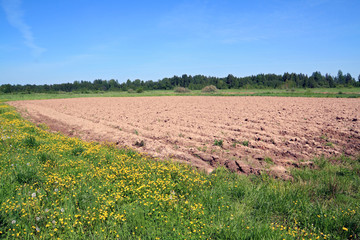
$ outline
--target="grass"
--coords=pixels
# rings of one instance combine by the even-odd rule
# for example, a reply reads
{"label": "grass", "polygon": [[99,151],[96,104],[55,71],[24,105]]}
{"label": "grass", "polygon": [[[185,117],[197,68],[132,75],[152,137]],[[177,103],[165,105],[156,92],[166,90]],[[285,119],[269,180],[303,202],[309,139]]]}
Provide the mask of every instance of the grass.
{"label": "grass", "polygon": [[7,100],[11,101],[20,100],[49,99],[88,97],[128,97],[151,96],[272,96],[295,97],[322,97],[329,98],[327,97],[338,98],[356,98],[360,97],[360,88],[324,88],[304,89],[300,88],[291,90],[287,89],[221,89],[216,91],[216,93],[205,93],[200,90],[192,90],[191,92],[179,93],[174,92],[174,90],[159,90],[145,91],[138,93],[134,90],[125,92],[100,92],[78,93],[72,92],[68,93],[64,92],[52,93],[37,93],[25,94],[21,93],[13,94],[0,94],[0,100]]}
{"label": "grass", "polygon": [[360,239],[360,191],[360,157],[353,159],[342,157],[334,159],[315,158],[315,168],[292,169],[293,181],[287,181],[274,179],[264,174],[259,176],[247,176],[231,173],[223,168],[219,168],[209,175],[195,170],[186,165],[177,164],[170,161],[155,161],[131,149],[119,149],[109,143],[91,143],[46,131],[43,126],[37,127],[22,118],[8,105],[0,103],[0,239],[7,239],[170,239]]}

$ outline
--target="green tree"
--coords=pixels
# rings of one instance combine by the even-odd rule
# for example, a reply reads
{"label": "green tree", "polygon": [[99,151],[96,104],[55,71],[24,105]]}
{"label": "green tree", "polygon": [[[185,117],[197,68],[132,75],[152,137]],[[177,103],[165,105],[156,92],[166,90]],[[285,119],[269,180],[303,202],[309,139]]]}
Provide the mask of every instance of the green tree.
{"label": "green tree", "polygon": [[347,73],[345,76],[345,85],[348,86],[354,86],[355,82],[355,79],[353,79],[350,73]]}
{"label": "green tree", "polygon": [[344,84],[345,82],[345,78],[342,71],[340,70],[339,69],[337,76],[335,80],[337,84]]}

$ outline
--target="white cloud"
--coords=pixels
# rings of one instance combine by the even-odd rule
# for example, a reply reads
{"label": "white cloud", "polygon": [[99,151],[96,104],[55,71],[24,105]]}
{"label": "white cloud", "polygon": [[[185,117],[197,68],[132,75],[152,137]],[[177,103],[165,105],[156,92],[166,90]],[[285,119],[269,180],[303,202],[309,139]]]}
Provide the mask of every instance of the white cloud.
{"label": "white cloud", "polygon": [[21,9],[21,0],[2,0],[2,7],[4,8],[7,18],[8,22],[14,27],[18,29],[22,35],[23,36],[25,45],[29,47],[31,49],[32,53],[35,57],[39,57],[46,49],[42,48],[35,44],[34,38],[33,34],[29,25],[27,25],[23,18],[23,12]]}

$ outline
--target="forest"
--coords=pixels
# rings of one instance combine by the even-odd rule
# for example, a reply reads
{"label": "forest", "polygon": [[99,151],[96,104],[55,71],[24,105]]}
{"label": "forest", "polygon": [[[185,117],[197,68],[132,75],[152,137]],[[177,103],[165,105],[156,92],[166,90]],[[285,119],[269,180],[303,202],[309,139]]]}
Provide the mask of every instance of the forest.
{"label": "forest", "polygon": [[230,74],[225,77],[217,77],[198,75],[193,76],[185,74],[162,79],[157,81],[149,80],[145,81],[138,79],[132,81],[129,79],[125,82],[119,83],[119,81],[114,79],[107,80],[97,79],[93,81],[75,81],[72,83],[33,85],[29,84],[23,85],[4,84],[0,86],[0,93],[36,93],[63,92],[81,92],[83,93],[91,91],[113,91],[146,90],[170,90],[177,86],[187,88],[191,90],[199,90],[208,85],[213,85],[220,89],[281,89],[312,88],[360,87],[360,74],[357,80],[348,73],[345,75],[340,69],[335,77],[328,74],[323,75],[317,71],[310,76],[305,74],[285,73],[281,75],[273,74],[261,74],[243,77],[237,77]]}

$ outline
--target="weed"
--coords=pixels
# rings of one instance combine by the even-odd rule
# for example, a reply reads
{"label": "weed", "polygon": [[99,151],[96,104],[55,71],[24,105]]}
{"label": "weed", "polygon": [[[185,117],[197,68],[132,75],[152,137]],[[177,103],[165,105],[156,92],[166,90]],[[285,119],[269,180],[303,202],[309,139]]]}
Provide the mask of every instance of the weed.
{"label": "weed", "polygon": [[134,130],[134,134],[137,135],[139,134],[137,130]]}
{"label": "weed", "polygon": [[242,145],[248,147],[249,146],[249,142],[250,141],[246,140],[242,142]]}
{"label": "weed", "polygon": [[48,163],[53,166],[55,165],[55,161],[54,157],[50,154],[45,152],[40,152],[38,156],[38,158],[40,162],[40,163],[44,164]]}
{"label": "weed", "polygon": [[215,139],[213,144],[214,146],[218,146],[222,147],[223,145],[223,140],[219,140]]}
{"label": "weed", "polygon": [[30,135],[31,136],[27,136],[24,138],[24,142],[25,146],[30,147],[37,147],[39,144],[36,140],[34,136]]}
{"label": "weed", "polygon": [[204,152],[208,151],[207,150],[207,146],[205,146],[199,147],[201,146],[197,147],[198,150]]}
{"label": "weed", "polygon": [[333,147],[333,143],[331,142],[326,142],[325,146]]}
{"label": "weed", "polygon": [[264,160],[266,163],[273,165],[274,163],[272,159],[273,158],[267,157],[265,157]]}
{"label": "weed", "polygon": [[233,140],[232,147],[234,147],[234,148],[238,145],[236,144],[240,144],[240,142],[236,140]]}
{"label": "weed", "polygon": [[85,150],[82,146],[76,146],[76,147],[72,149],[71,154],[75,156],[78,156],[82,154]]}
{"label": "weed", "polygon": [[37,184],[41,182],[40,178],[37,175],[36,171],[32,168],[29,166],[24,166],[26,167],[19,168],[16,175],[16,179],[19,184]]}

